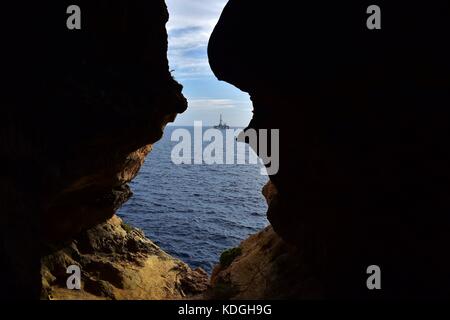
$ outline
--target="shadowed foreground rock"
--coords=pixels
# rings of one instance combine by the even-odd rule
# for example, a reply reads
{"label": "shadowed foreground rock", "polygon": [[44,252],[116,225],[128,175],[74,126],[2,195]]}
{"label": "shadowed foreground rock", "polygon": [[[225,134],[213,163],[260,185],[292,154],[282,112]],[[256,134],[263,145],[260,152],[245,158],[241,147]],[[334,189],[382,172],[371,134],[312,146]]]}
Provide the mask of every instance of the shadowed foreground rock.
{"label": "shadowed foreground rock", "polygon": [[[418,5],[405,1],[377,1],[382,11],[382,30],[369,30],[366,25],[368,1],[296,1],[229,0],[209,42],[210,65],[219,79],[228,82],[249,93],[253,102],[254,115],[249,128],[280,129],[280,171],[270,178],[278,193],[270,202],[268,216],[275,232],[286,242],[298,248],[289,259],[302,258],[296,272],[291,266],[271,269],[279,280],[267,282],[271,288],[234,293],[234,297],[259,298],[277,298],[287,296],[276,287],[280,281],[290,282],[297,291],[288,293],[290,297],[361,298],[450,297],[450,258],[448,249],[450,220],[450,151],[449,147],[450,64],[448,48],[450,3],[437,0]],[[266,245],[269,230],[242,243],[244,256],[226,268],[221,267],[216,278],[226,279],[239,286],[240,270],[257,270],[265,255],[251,259],[247,249],[252,244]],[[379,265],[382,271],[382,291],[368,291],[366,268],[371,265]],[[254,287],[264,288],[265,277],[259,277]],[[315,271],[305,279],[304,269]]]}
{"label": "shadowed foreground rock", "polygon": [[[450,297],[449,219],[450,172],[449,168],[450,78],[448,1],[429,1],[419,7],[407,1],[377,2],[382,9],[382,30],[371,31],[366,28],[366,10],[371,2],[289,1],[230,0],[212,36],[209,47],[210,63],[217,77],[250,93],[255,110],[249,128],[280,129],[280,170],[264,190],[269,202],[268,218],[273,226],[244,241],[234,260],[216,268],[209,295],[222,298],[333,298]],[[43,1],[2,5],[1,34],[2,115],[0,119],[0,163],[2,170],[0,182],[0,273],[3,277],[1,298],[75,298],[169,298],[190,297],[206,289],[205,274],[167,256],[139,232],[125,227],[113,214],[132,195],[127,184],[135,176],[154,142],[160,139],[164,126],[186,109],[186,101],[168,69],[166,23],[169,16],[163,0],[124,2],[82,0],[82,31],[69,31],[66,27],[68,1]],[[69,264],[81,265],[84,279],[82,292],[73,293],[64,289],[64,269]],[[370,292],[366,289],[367,266],[377,264],[382,270],[382,291]]]}
{"label": "shadowed foreground rock", "polygon": [[187,108],[187,103],[181,92],[182,87],[172,77],[168,68],[166,23],[169,15],[163,0],[123,2],[103,1],[77,1],[82,11],[82,30],[71,31],[66,28],[66,8],[73,3],[66,1],[44,1],[1,5],[5,13],[1,20],[2,54],[1,68],[2,88],[2,115],[0,121],[0,160],[3,171],[0,183],[1,202],[0,267],[5,282],[1,294],[7,298],[39,298],[41,290],[40,260],[50,246],[60,247],[74,237],[110,219],[116,210],[132,195],[127,184],[134,178],[154,142],[161,138],[164,126]]}

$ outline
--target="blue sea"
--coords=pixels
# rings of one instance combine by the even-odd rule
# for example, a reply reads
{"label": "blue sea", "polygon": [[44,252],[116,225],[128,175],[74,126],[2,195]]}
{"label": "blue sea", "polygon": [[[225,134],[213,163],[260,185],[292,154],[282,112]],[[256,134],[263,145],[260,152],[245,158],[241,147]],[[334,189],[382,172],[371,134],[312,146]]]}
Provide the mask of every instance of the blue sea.
{"label": "blue sea", "polygon": [[[193,136],[193,127],[178,127],[170,126],[165,129],[164,137],[154,145],[154,148],[147,158],[139,174],[131,184],[134,195],[119,211],[119,215],[128,223],[143,230],[148,237],[169,254],[182,260],[194,268],[201,267],[209,273],[218,261],[221,253],[225,250],[237,246],[242,240],[266,227],[268,223],[266,217],[267,205],[261,191],[269,177],[260,174],[261,164],[191,165],[185,164],[177,165],[172,162],[171,157],[172,149],[179,141],[171,142],[173,130],[182,129],[188,130]],[[235,148],[234,152],[240,156],[249,156],[250,151],[247,147],[244,155]],[[210,142],[203,142],[205,147]]]}

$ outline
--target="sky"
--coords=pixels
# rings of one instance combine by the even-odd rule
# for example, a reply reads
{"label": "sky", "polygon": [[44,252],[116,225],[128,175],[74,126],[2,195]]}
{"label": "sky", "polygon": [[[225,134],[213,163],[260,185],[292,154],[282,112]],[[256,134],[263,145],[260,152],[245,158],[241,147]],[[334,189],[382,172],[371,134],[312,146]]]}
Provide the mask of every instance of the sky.
{"label": "sky", "polygon": [[244,93],[227,83],[217,80],[209,66],[207,55],[207,47],[209,38],[218,20],[227,0],[166,0],[170,16],[167,26],[169,37],[169,50],[168,55],[170,67],[176,80],[184,86],[183,92],[189,103],[188,111],[178,117],[173,125],[184,126],[191,126],[196,121],[202,121],[205,126],[218,125],[220,114],[223,114],[224,122],[233,127],[246,127],[252,116],[252,106],[248,94]]}

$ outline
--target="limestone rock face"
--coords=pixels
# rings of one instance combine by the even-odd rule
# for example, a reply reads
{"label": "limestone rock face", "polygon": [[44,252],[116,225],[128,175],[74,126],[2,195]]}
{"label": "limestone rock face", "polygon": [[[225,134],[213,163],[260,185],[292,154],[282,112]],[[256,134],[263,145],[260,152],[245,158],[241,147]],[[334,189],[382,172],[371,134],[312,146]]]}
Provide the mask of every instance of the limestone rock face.
{"label": "limestone rock face", "polygon": [[8,13],[1,22],[2,50],[5,56],[1,60],[2,94],[2,113],[0,131],[0,158],[4,172],[0,181],[1,205],[0,267],[2,274],[8,274],[3,292],[9,298],[22,297],[37,298],[40,292],[40,263],[42,251],[50,244],[59,245],[84,231],[108,220],[131,195],[127,183],[135,176],[154,142],[160,139],[165,125],[186,109],[187,103],[181,92],[182,86],[173,79],[169,71],[167,57],[167,34],[165,26],[169,16],[164,0],[123,2],[83,1],[77,3],[81,9],[81,30],[68,30],[66,25],[68,1],[39,1],[24,5],[8,3],[2,9]]}
{"label": "limestone rock face", "polygon": [[[279,194],[269,205],[268,217],[277,235],[290,244],[296,246],[304,264],[316,266],[317,291],[305,285],[305,292],[297,292],[299,298],[320,290],[323,297],[373,298],[450,296],[449,253],[446,248],[450,235],[449,197],[450,193],[449,139],[450,70],[449,49],[444,40],[450,33],[450,25],[446,22],[450,8],[448,1],[435,0],[421,6],[412,5],[406,1],[382,1],[378,3],[382,11],[382,30],[369,30],[366,25],[368,1],[349,2],[325,1],[282,2],[250,0],[229,0],[209,42],[209,62],[218,79],[228,82],[249,93],[253,102],[254,116],[248,128],[280,129],[280,171],[270,177]],[[380,266],[383,274],[383,291],[369,291],[366,286],[367,267],[374,264]],[[244,257],[228,270],[233,282],[240,282],[237,269],[263,260]],[[244,251],[252,243],[265,242],[254,238],[243,243]],[[262,296],[260,290],[245,297]]]}
{"label": "limestone rock face", "polygon": [[211,288],[205,296],[212,299],[255,300],[294,299],[322,299],[320,287],[313,267],[306,264],[298,250],[284,241],[274,232],[272,227],[267,227],[266,229],[246,239],[240,246],[242,253],[228,266],[224,267],[219,264],[214,268],[211,280]]}
{"label": "limestone rock face", "polygon": [[[286,242],[270,226],[242,242],[239,247],[241,253],[228,265],[219,264],[214,268],[211,278],[211,288],[205,293],[205,297],[211,299],[259,300],[290,299],[317,299],[324,298],[323,289],[319,280],[320,266],[312,264],[304,257],[302,250],[293,245]],[[276,206],[279,194],[275,185],[270,181],[263,187],[263,193],[268,203],[270,209]]]}
{"label": "limestone rock face", "polygon": [[[139,230],[124,224],[119,217],[115,216],[106,222],[98,225],[81,233],[63,247],[56,250],[52,248],[42,259],[43,299],[69,299],[86,300],[101,299],[128,300],[187,299],[201,294],[208,289],[209,277],[202,269],[192,270],[184,263],[170,256],[164,252],[151,241]],[[71,265],[78,265],[82,273],[81,282],[82,286],[81,290],[68,290],[66,283],[68,276],[66,269]]]}

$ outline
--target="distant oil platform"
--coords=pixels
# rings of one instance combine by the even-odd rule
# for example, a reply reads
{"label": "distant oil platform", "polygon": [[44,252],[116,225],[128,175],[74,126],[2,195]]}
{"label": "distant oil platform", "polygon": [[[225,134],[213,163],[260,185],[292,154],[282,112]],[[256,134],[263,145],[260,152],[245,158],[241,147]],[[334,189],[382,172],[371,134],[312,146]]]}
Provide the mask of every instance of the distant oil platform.
{"label": "distant oil platform", "polygon": [[230,129],[230,128],[224,121],[223,123],[222,117],[222,113],[220,116],[220,121],[218,125],[214,126],[215,129],[225,130],[226,129]]}

